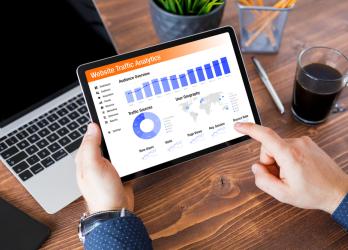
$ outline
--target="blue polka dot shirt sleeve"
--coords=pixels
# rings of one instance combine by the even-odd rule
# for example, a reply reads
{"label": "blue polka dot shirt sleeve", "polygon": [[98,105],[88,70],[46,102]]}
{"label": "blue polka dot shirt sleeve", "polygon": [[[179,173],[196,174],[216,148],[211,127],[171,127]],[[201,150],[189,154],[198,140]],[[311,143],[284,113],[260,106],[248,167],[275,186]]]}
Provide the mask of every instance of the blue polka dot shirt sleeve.
{"label": "blue polka dot shirt sleeve", "polygon": [[348,231],[348,192],[340,204],[336,209],[332,215],[333,219],[339,224],[347,231]]}
{"label": "blue polka dot shirt sleeve", "polygon": [[134,215],[129,216],[121,217],[111,219],[104,222],[91,231],[90,233],[86,235],[84,246],[86,250],[103,249],[152,249],[152,243],[148,233],[143,223],[139,218]]}

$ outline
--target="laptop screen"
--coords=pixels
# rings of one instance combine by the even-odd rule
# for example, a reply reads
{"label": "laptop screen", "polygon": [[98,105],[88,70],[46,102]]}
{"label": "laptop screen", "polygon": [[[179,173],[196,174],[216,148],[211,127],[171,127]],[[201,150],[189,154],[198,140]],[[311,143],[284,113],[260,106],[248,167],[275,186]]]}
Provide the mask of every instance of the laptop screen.
{"label": "laptop screen", "polygon": [[12,19],[20,19],[12,23],[10,18],[2,27],[2,61],[7,65],[2,73],[7,75],[4,79],[11,79],[11,83],[2,79],[0,102],[1,106],[0,119],[0,127],[5,125],[18,115],[29,111],[33,106],[39,104],[62,89],[77,83],[76,69],[78,65],[95,60],[115,55],[116,51],[91,0],[55,0],[49,1],[40,0],[36,1],[7,1],[10,6],[6,7],[9,12],[13,11]]}

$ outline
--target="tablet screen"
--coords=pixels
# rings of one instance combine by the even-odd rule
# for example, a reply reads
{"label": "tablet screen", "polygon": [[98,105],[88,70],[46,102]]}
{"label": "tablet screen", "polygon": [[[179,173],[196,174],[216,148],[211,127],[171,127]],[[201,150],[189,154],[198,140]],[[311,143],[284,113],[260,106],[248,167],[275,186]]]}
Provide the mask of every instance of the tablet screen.
{"label": "tablet screen", "polygon": [[115,165],[118,172],[121,177],[129,175],[149,168],[243,136],[233,129],[233,124],[238,121],[244,121],[255,122],[251,107],[229,33],[228,32],[209,37],[119,61],[114,63],[87,70],[85,74],[111,161]]}

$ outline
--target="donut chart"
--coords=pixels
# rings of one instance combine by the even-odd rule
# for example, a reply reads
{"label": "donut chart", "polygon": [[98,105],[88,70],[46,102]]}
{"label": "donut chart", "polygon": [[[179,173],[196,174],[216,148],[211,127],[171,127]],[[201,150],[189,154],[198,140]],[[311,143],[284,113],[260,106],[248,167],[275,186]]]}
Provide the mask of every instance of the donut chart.
{"label": "donut chart", "polygon": [[[143,112],[136,117],[133,122],[133,130],[134,132],[139,138],[144,139],[150,139],[156,136],[159,132],[161,128],[161,123],[159,117],[155,114],[151,112]],[[141,129],[141,123],[147,119],[148,119],[152,121],[154,126],[153,127],[151,131],[146,132]]]}

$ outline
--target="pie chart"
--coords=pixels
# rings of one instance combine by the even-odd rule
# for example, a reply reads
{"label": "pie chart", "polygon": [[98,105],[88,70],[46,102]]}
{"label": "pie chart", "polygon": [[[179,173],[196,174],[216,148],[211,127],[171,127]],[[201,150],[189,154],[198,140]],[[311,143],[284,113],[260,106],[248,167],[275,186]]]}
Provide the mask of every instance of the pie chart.
{"label": "pie chart", "polygon": [[156,136],[159,132],[161,128],[161,123],[159,117],[155,114],[151,112],[144,112],[140,114],[134,119],[133,126],[133,130],[134,132],[139,138],[144,139],[150,139]]}

